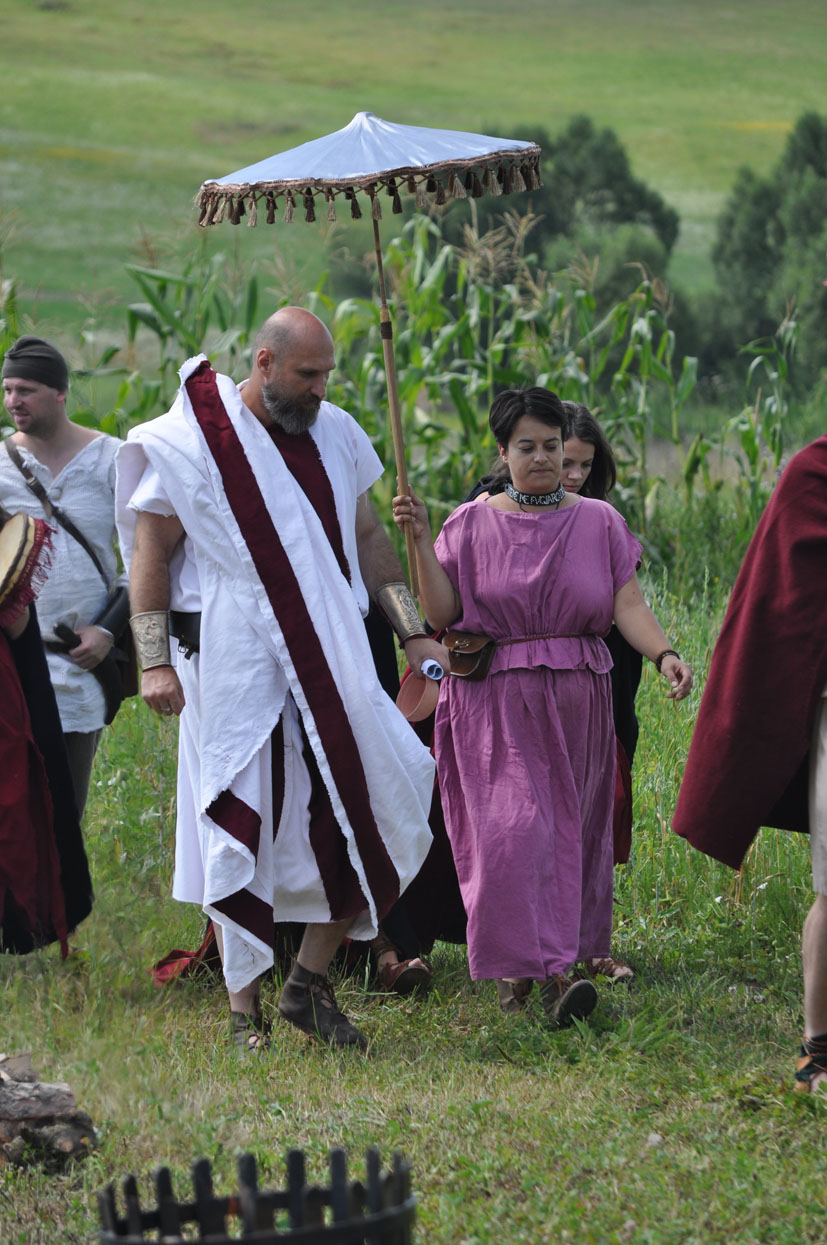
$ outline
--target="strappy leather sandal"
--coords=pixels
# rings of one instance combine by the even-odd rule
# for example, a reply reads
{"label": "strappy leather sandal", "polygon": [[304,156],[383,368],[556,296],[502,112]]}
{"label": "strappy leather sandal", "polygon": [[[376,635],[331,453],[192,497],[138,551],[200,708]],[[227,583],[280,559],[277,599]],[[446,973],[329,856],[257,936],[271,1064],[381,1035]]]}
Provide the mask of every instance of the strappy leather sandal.
{"label": "strappy leather sandal", "polygon": [[547,1016],[552,1025],[563,1027],[570,1025],[573,1019],[585,1019],[593,1010],[597,1002],[597,992],[592,982],[583,978],[578,979],[568,978],[560,974],[555,974],[540,985],[540,992],[543,1006]]}
{"label": "strappy leather sandal", "polygon": [[266,1053],[271,1047],[268,1025],[266,1026],[260,1013],[230,1012],[230,1034],[231,1042],[239,1058],[243,1060],[256,1053]]}
{"label": "strappy leather sandal", "polygon": [[505,1014],[518,1014],[526,1009],[528,1002],[528,997],[534,984],[533,979],[527,978],[519,979],[499,979],[495,981],[500,1008]]}
{"label": "strappy leather sandal", "polygon": [[803,1037],[800,1049],[800,1056],[796,1061],[795,1084],[795,1091],[811,1092],[827,1090],[827,1033],[812,1038]]}
{"label": "strappy leather sandal", "polygon": [[585,968],[592,978],[603,977],[612,983],[624,982],[629,984],[634,978],[635,974],[633,968],[609,955],[604,957],[592,957],[584,961]]}
{"label": "strappy leather sandal", "polygon": [[395,963],[386,963],[380,966],[377,971],[378,978],[385,990],[404,996],[425,991],[430,987],[432,979],[432,971],[428,964],[420,958],[417,957]]}

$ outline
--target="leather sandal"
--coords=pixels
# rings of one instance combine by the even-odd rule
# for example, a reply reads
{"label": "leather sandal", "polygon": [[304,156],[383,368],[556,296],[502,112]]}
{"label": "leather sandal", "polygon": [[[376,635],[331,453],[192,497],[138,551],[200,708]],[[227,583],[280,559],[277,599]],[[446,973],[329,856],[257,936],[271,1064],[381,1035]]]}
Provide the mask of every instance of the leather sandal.
{"label": "leather sandal", "polygon": [[591,978],[603,977],[612,983],[624,982],[629,984],[634,978],[635,974],[633,968],[609,955],[604,957],[591,957],[583,961],[586,969]]}
{"label": "leather sandal", "polygon": [[230,1033],[231,1043],[240,1059],[246,1059],[254,1053],[264,1053],[270,1050],[269,1026],[266,1026],[260,1013],[230,1012]]}
{"label": "leather sandal", "polygon": [[354,1047],[364,1050],[367,1046],[367,1039],[339,1009],[330,981],[322,974],[303,971],[304,980],[297,980],[293,974],[285,981],[278,1004],[278,1012],[281,1017],[308,1035],[339,1048]]}
{"label": "leather sandal", "polygon": [[800,1056],[796,1061],[795,1084],[795,1091],[808,1092],[827,1090],[827,1033],[810,1039],[803,1037],[800,1049]]}
{"label": "leather sandal", "polygon": [[426,962],[418,957],[394,963],[385,963],[378,968],[378,978],[385,990],[404,996],[417,992],[424,992],[430,987],[432,979],[432,970]]}
{"label": "leather sandal", "polygon": [[555,974],[540,985],[540,991],[544,1010],[553,1025],[563,1027],[570,1025],[572,1019],[583,1019],[591,1013],[597,1002],[597,991],[592,982],[583,978],[575,980],[566,977],[561,974]]}
{"label": "leather sandal", "polygon": [[495,983],[500,1007],[505,1014],[518,1014],[526,1009],[528,1002],[528,997],[534,985],[533,979],[526,978],[518,979],[497,979]]}

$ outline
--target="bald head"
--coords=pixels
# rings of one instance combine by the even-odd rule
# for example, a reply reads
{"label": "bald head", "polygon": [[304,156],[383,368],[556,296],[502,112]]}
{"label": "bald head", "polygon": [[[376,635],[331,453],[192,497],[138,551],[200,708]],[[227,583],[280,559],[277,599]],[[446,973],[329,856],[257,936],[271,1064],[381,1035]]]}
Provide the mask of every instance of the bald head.
{"label": "bald head", "polygon": [[268,349],[278,363],[298,349],[333,349],[332,337],[323,322],[311,312],[297,306],[288,306],[280,309],[265,321],[258,333],[254,345],[254,356],[261,349]]}
{"label": "bald head", "polygon": [[254,344],[252,374],[243,392],[244,402],[265,425],[276,422],[292,435],[304,432],[316,419],[321,401],[325,398],[327,381],[334,366],[334,350],[332,336],[320,319],[305,309],[291,306],[282,308],[268,319],[260,329]]}

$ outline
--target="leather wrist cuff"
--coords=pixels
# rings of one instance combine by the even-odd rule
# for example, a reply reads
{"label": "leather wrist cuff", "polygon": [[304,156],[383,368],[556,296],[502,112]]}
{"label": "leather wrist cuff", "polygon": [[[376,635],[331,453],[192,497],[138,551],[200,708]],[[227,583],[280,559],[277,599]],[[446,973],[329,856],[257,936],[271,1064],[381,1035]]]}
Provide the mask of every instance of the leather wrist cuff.
{"label": "leather wrist cuff", "polygon": [[668,656],[672,656],[681,661],[680,656],[674,649],[666,649],[658,655],[654,662],[656,669],[659,674],[662,673],[662,664],[664,659]]}
{"label": "leather wrist cuff", "polygon": [[427,635],[426,631],[414,599],[407,586],[402,582],[394,582],[383,585],[372,595],[376,605],[393,629],[402,645],[410,639]]}
{"label": "leather wrist cuff", "polygon": [[130,622],[139,664],[143,670],[171,664],[168,613],[164,610],[144,612],[131,617]]}

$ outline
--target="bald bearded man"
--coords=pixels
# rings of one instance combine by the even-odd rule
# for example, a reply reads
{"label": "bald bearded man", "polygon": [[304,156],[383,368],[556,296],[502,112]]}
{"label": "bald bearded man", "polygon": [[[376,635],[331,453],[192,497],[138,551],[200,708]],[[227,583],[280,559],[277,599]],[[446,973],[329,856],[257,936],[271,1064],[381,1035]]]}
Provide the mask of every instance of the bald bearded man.
{"label": "bald bearded man", "polygon": [[[266,320],[254,344],[251,376],[242,388],[214,372],[203,355],[184,364],[178,398],[169,414],[133,430],[118,462],[118,513],[125,558],[129,561],[133,625],[143,671],[142,695],[149,706],[162,715],[181,714],[174,897],[199,904],[215,923],[230,1003],[232,1037],[239,1054],[267,1048],[257,989],[260,975],[272,965],[275,922],[307,923],[298,958],[279,998],[278,1014],[299,1029],[334,1045],[364,1047],[367,1039],[338,1009],[326,972],[343,937],[372,938],[383,915],[417,873],[431,843],[427,822],[433,776],[431,757],[378,684],[363,622],[372,598],[392,624],[415,672],[429,656],[447,668],[447,653],[425,632],[392,545],[367,496],[382,468],[366,434],[346,412],[323,400],[334,363],[333,340],[323,323],[304,309],[288,306]],[[180,644],[177,660],[170,654],[167,613]]]}

